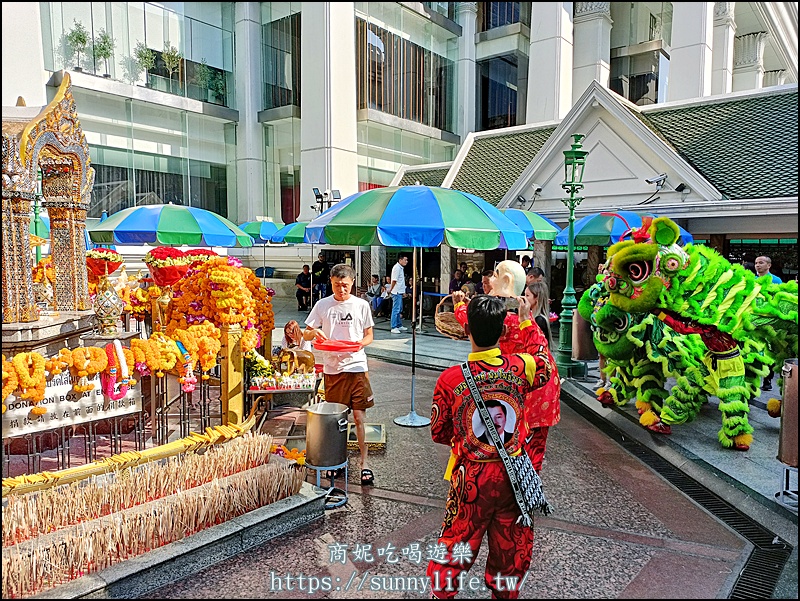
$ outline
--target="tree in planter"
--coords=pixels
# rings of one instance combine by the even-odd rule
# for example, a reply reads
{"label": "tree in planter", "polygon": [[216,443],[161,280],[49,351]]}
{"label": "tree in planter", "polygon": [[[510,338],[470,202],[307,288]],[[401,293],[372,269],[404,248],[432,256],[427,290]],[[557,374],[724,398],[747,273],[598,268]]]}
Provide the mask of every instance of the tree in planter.
{"label": "tree in planter", "polygon": [[77,64],[74,69],[77,71],[82,71],[81,62],[81,56],[84,52],[89,42],[89,32],[83,24],[75,19],[73,27],[67,35],[66,40],[69,45],[77,55]]}
{"label": "tree in planter", "polygon": [[201,100],[206,100],[209,87],[212,77],[212,71],[208,66],[205,58],[203,58],[200,64],[195,67],[195,81],[199,88],[202,97]]}
{"label": "tree in planter", "polygon": [[134,50],[134,57],[139,68],[145,71],[146,83],[147,87],[150,87],[149,75],[149,71],[155,68],[156,60],[156,56],[155,52],[146,46],[144,42],[138,41]]}
{"label": "tree in planter", "polygon": [[214,75],[213,80],[211,83],[211,88],[217,99],[221,104],[225,104],[226,94],[226,86],[225,75],[220,72],[215,72]]}
{"label": "tree in planter", "polygon": [[172,74],[179,70],[183,56],[178,49],[171,45],[170,41],[166,41],[164,47],[162,54],[162,59],[169,74],[170,86],[172,83]]}
{"label": "tree in planter", "polygon": [[110,77],[109,70],[109,59],[113,56],[114,52],[115,42],[114,38],[103,29],[100,29],[94,43],[94,55],[96,59],[104,60],[105,64],[105,70],[104,77]]}

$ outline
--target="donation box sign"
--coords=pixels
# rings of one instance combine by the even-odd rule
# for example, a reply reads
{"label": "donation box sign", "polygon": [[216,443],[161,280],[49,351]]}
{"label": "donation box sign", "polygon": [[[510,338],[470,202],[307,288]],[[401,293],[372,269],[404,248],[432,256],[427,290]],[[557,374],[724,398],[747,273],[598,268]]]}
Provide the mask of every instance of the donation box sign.
{"label": "donation box sign", "polygon": [[[20,399],[11,394],[6,400],[7,411],[2,414],[2,438],[14,437],[74,425],[132,414],[142,410],[142,396],[140,383],[129,389],[125,397],[116,401],[108,398],[103,394],[99,375],[89,381],[95,386],[92,390],[85,392],[74,392],[71,377],[67,371],[52,378],[46,385],[44,398],[38,405],[48,410],[45,414],[38,416],[32,414],[31,409],[35,406],[27,399]],[[119,385],[114,392],[119,393]]]}

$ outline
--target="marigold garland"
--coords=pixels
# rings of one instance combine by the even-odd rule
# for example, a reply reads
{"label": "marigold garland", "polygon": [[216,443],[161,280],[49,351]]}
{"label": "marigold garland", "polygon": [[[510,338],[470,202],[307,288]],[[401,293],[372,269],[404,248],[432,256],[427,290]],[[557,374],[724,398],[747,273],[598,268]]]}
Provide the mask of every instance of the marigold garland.
{"label": "marigold garland", "polygon": [[18,389],[18,378],[13,363],[6,359],[5,355],[2,355],[2,378],[3,382],[2,387],[2,411],[4,414],[7,408],[5,404],[6,399]]}
{"label": "marigold garland", "polygon": [[101,372],[107,368],[108,362],[104,349],[97,347],[78,347],[71,351],[72,359],[72,364],[70,369],[73,379],[73,389],[77,392],[86,392],[93,389],[94,385],[89,382],[89,377],[93,376]]}
{"label": "marigold garland", "polygon": [[270,333],[274,327],[274,317],[270,296],[252,270],[239,266],[228,257],[213,257],[199,266],[176,286],[166,331],[170,336],[178,329],[183,329],[208,320],[217,326],[228,325],[240,325],[245,332],[241,351],[246,352],[257,346],[258,342]]}
{"label": "marigold garland", "polygon": [[62,348],[57,355],[48,359],[45,364],[45,368],[50,376],[57,375],[70,367],[72,363],[72,357],[71,350],[67,348]]}
{"label": "marigold garland", "polygon": [[[20,398],[26,398],[36,405],[44,398],[45,387],[46,383],[45,376],[45,358],[38,353],[34,352],[16,354],[13,358],[12,363],[18,379],[18,386],[20,393]],[[35,414],[41,414],[45,412],[36,411]]]}
{"label": "marigold garland", "polygon": [[158,334],[154,334],[150,340],[155,343],[159,354],[159,363],[155,375],[160,378],[164,376],[165,372],[172,370],[177,364],[181,354],[176,345],[174,340]]}

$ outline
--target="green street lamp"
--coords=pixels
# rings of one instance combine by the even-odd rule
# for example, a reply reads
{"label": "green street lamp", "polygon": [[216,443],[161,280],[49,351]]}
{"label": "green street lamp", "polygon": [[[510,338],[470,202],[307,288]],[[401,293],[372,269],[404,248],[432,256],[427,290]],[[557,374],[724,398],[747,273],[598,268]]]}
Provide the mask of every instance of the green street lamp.
{"label": "green street lamp", "polygon": [[574,232],[575,210],[584,198],[576,194],[584,187],[582,183],[587,152],[582,150],[581,141],[585,136],[584,134],[571,134],[574,139],[570,150],[564,151],[565,159],[565,180],[562,184],[562,188],[569,193],[569,198],[563,198],[562,201],[569,211],[568,252],[566,270],[566,285],[563,293],[562,304],[562,310],[559,320],[559,343],[555,358],[560,377],[573,377],[577,375],[580,369],[582,375],[582,365],[572,360],[572,332],[573,310],[578,306],[573,285],[574,255]]}

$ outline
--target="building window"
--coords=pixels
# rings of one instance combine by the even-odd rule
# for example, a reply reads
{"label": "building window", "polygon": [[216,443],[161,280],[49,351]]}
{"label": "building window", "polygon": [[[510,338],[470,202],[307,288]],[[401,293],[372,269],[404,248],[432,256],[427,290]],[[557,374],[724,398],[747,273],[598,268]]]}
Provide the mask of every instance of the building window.
{"label": "building window", "polygon": [[122,209],[137,206],[172,203],[206,209],[227,218],[227,169],[225,165],[216,165],[201,161],[189,160],[188,164],[184,159],[139,153],[133,156],[134,167],[117,166],[100,162],[106,160],[113,163],[116,158],[121,158],[123,153],[116,149],[91,146],[92,166],[95,171],[95,182],[92,190],[90,206],[86,216],[91,218],[100,217],[104,210],[110,215]]}
{"label": "building window", "polygon": [[263,25],[264,67],[264,81],[265,89],[264,108],[268,109],[290,105],[300,106],[300,98],[301,50],[300,41],[301,19],[300,13],[295,13],[270,22]]}
{"label": "building window", "polygon": [[456,3],[452,2],[423,2],[422,4],[432,11],[442,15],[452,21],[455,21],[456,17],[455,13]]}
{"label": "building window", "polygon": [[357,67],[357,109],[375,109],[405,119],[425,124],[446,131],[454,131],[454,120],[451,105],[454,86],[454,61],[412,42],[401,35],[386,30],[357,17],[356,21]]}
{"label": "building window", "polygon": [[488,59],[477,64],[478,74],[477,86],[479,125],[480,131],[500,128],[517,125],[517,84],[518,60],[516,56],[512,54]]}
{"label": "building window", "polygon": [[615,57],[612,50],[609,86],[611,90],[639,106],[653,104],[666,101],[666,92],[669,67],[669,58],[663,50],[655,50],[634,54]]}
{"label": "building window", "polygon": [[496,28],[517,23],[522,23],[530,27],[530,2],[480,2],[478,5],[478,32],[487,31]]}

